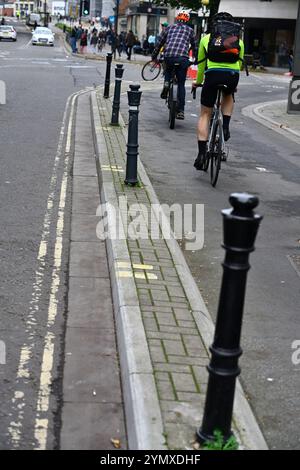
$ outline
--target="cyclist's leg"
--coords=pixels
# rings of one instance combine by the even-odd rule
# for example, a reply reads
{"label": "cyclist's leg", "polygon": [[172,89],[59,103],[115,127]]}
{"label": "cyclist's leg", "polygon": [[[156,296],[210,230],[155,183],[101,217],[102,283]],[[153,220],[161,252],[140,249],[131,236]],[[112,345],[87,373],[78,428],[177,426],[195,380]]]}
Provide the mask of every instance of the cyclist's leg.
{"label": "cyclist's leg", "polygon": [[207,144],[209,132],[209,126],[213,107],[216,99],[217,93],[217,88],[215,82],[215,76],[214,72],[208,72],[205,77],[205,81],[202,89],[201,98],[201,105],[200,116],[198,122],[197,128],[198,146],[198,155],[194,163],[195,168],[200,170],[203,169],[203,164],[206,151]]}
{"label": "cyclist's leg", "polygon": [[184,119],[185,97],[186,92],[185,88],[185,84],[188,66],[189,66],[189,62],[188,58],[183,57],[180,57],[175,61],[181,65],[176,68],[176,75],[178,86],[178,96],[177,94],[178,102],[177,118],[182,119]]}
{"label": "cyclist's leg", "polygon": [[197,128],[198,146],[198,155],[194,163],[195,168],[199,170],[203,169],[204,158],[205,156],[208,138],[209,132],[209,126],[213,108],[201,105],[201,110]]}
{"label": "cyclist's leg", "polygon": [[168,92],[172,75],[173,68],[174,64],[174,62],[173,58],[165,58],[165,66],[166,64],[164,79],[164,84],[163,89],[161,93],[161,97],[162,99],[166,99],[168,95]]}
{"label": "cyclist's leg", "polygon": [[234,104],[234,93],[236,89],[239,79],[239,73],[224,72],[222,73],[223,77],[219,79],[221,80],[223,85],[224,84],[228,86],[226,92],[223,92],[222,103],[221,107],[223,115],[223,125],[224,141],[228,141],[230,137],[230,133],[229,126],[231,117],[233,112]]}

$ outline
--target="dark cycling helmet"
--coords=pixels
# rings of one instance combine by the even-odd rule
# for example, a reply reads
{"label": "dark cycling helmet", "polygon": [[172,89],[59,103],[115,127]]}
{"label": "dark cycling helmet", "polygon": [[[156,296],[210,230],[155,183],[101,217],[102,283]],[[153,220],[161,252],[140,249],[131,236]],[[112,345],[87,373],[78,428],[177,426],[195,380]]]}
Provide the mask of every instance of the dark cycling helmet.
{"label": "dark cycling helmet", "polygon": [[233,17],[230,13],[224,12],[220,12],[216,14],[215,14],[212,19],[212,23],[222,20],[233,22],[234,22],[234,18]]}

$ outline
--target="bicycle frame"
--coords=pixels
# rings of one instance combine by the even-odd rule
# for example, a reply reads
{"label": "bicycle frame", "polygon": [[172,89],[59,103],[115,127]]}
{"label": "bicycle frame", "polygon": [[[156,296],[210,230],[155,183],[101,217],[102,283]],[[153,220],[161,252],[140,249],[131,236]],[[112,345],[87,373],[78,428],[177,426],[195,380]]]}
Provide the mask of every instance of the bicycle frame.
{"label": "bicycle frame", "polygon": [[218,92],[216,102],[215,102],[212,114],[211,121],[209,137],[208,144],[208,149],[212,148],[211,147],[212,140],[214,136],[214,130],[217,126],[218,122],[221,130],[219,138],[221,138],[221,144],[222,152],[225,152],[225,144],[223,130],[223,117],[221,109],[221,100],[222,92],[219,88]]}

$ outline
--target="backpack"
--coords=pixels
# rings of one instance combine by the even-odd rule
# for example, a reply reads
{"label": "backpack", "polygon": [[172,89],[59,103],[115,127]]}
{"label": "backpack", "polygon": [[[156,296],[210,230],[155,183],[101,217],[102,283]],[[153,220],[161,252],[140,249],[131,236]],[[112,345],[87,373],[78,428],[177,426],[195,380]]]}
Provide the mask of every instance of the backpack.
{"label": "backpack", "polygon": [[234,63],[239,60],[240,48],[239,42],[241,30],[242,26],[238,23],[236,23],[224,20],[220,20],[215,22],[212,29],[208,45],[207,55],[208,59],[214,62],[225,63]]}

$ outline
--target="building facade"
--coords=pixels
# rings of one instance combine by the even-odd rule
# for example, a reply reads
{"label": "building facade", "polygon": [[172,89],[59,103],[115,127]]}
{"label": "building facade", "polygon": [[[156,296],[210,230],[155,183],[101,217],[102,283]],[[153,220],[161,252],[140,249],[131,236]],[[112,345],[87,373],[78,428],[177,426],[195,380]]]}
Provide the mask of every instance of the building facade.
{"label": "building facade", "polygon": [[127,30],[132,30],[136,36],[140,39],[144,37],[151,35],[157,36],[161,31],[161,23],[168,21],[168,8],[165,6],[158,6],[158,5],[148,1],[130,0],[126,11],[127,21]]}
{"label": "building facade", "polygon": [[294,43],[296,22],[299,0],[249,0],[245,1],[237,0],[220,0],[219,11],[226,11],[232,14],[236,20],[244,23],[244,35],[245,49],[246,53],[259,55],[263,65],[271,66],[286,67],[288,62],[288,52],[293,49]]}

